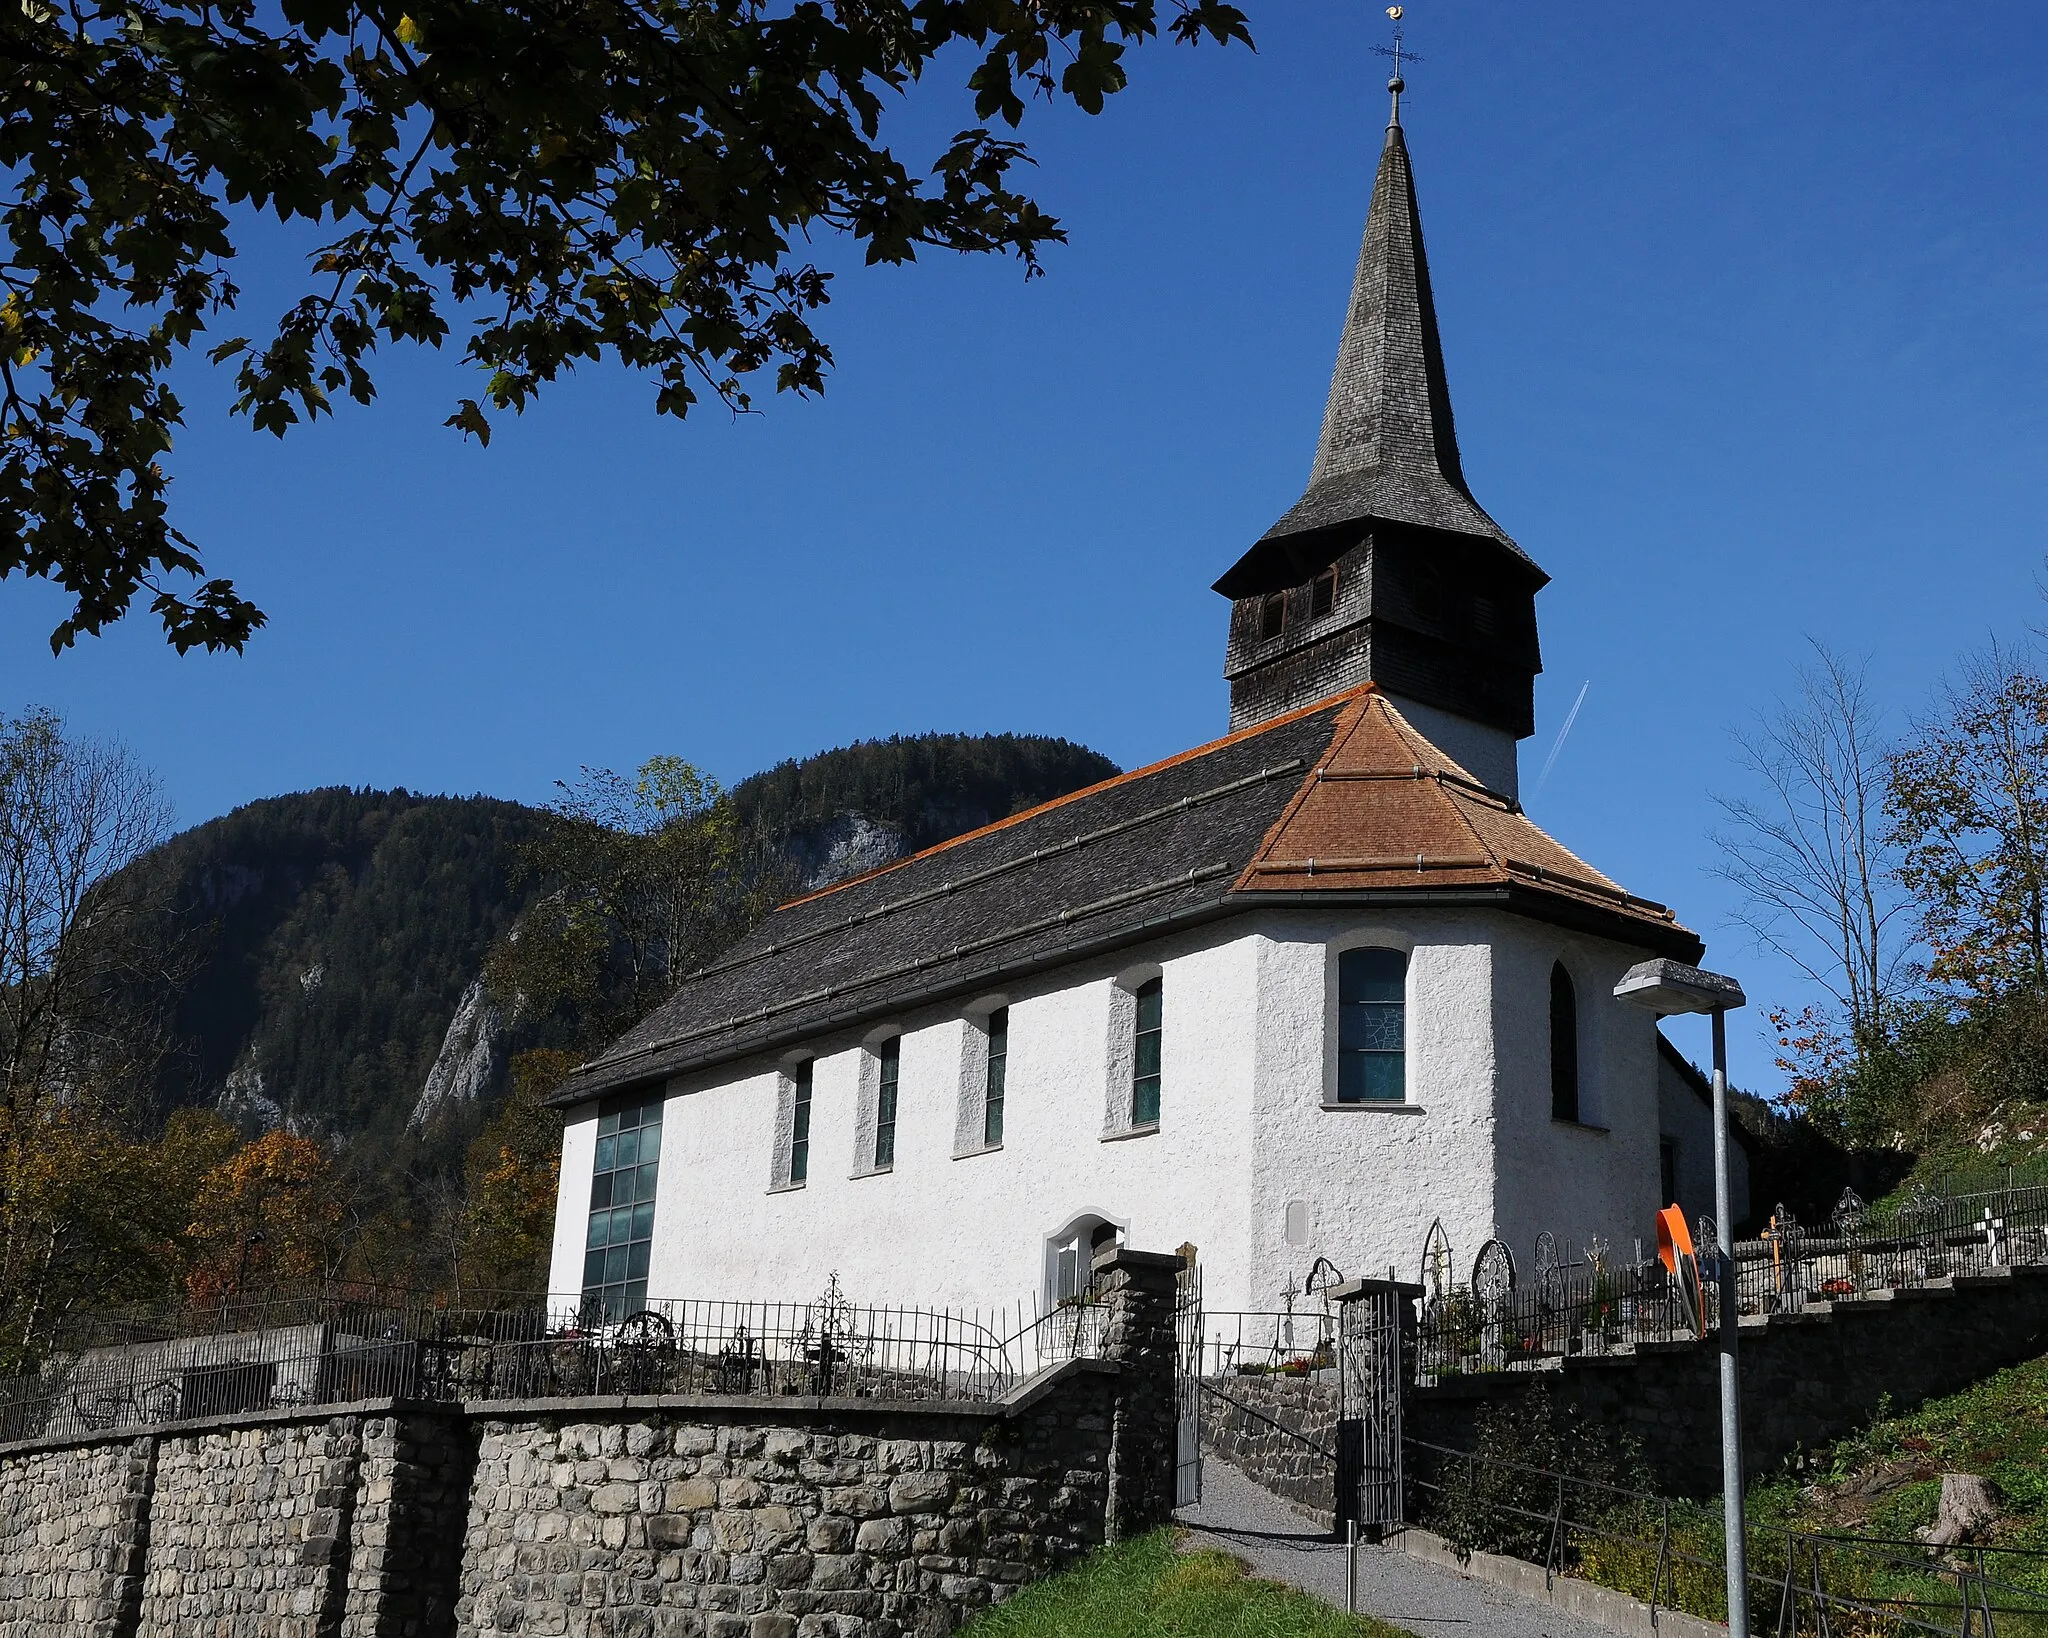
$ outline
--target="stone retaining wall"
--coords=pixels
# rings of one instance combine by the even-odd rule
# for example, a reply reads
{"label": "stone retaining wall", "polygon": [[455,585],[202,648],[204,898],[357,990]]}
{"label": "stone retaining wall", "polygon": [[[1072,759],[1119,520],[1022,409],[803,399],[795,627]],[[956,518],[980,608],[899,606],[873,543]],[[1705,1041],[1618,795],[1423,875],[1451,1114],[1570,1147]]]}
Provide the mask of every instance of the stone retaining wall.
{"label": "stone retaining wall", "polygon": [[0,1610],[0,1638],[36,1633],[97,1634],[132,1624],[141,1590],[143,1561],[140,1525],[146,1514],[155,1442],[144,1438],[85,1449],[30,1452],[0,1464]]}
{"label": "stone retaining wall", "polygon": [[[1964,1388],[1996,1370],[2048,1351],[2048,1268],[2024,1268],[1830,1303],[1812,1303],[1801,1313],[1744,1319],[1739,1340],[1746,1466],[1752,1476],[1774,1471],[1794,1452],[1817,1448],[1868,1423],[1886,1402],[1898,1410]],[[1555,1406],[1629,1435],[1639,1444],[1658,1488],[1671,1495],[1707,1496],[1720,1492],[1718,1355],[1710,1343],[1641,1344],[1628,1353],[1569,1357],[1545,1369],[1450,1378],[1411,1395],[1405,1428],[1412,1437],[1467,1449],[1477,1406],[1533,1391],[1549,1393]]]}
{"label": "stone retaining wall", "polygon": [[1208,1380],[1201,1397],[1201,1435],[1204,1451],[1225,1460],[1267,1490],[1300,1505],[1327,1524],[1332,1523],[1339,1397],[1333,1369],[1307,1377],[1231,1375]]}
{"label": "stone retaining wall", "polygon": [[134,1432],[0,1446],[0,1638],[492,1638],[938,1638],[971,1613],[1103,1542],[1165,1522],[1172,1504],[1174,1258],[1119,1251],[1099,1265],[1113,1305],[1105,1360],[1068,1362],[997,1404],[884,1404],[873,1400],[696,1398],[564,1400],[474,1406],[376,1403],[245,1414]]}
{"label": "stone retaining wall", "polygon": [[637,1631],[664,1638],[829,1638],[943,1632],[959,1617],[1072,1560],[1104,1539],[1116,1378],[1084,1369],[1036,1416],[1014,1419],[838,1409],[817,1419],[694,1411],[599,1422],[546,1416],[484,1423],[462,1562],[457,1631],[475,1635]]}

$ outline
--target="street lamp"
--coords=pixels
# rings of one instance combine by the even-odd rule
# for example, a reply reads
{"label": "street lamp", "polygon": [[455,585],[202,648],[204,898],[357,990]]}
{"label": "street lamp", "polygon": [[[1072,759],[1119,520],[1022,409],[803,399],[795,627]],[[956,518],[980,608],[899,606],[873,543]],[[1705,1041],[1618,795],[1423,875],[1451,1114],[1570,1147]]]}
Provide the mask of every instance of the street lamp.
{"label": "street lamp", "polygon": [[1632,966],[1613,990],[1616,997],[1661,1015],[1704,1013],[1711,1015],[1717,1267],[1720,1294],[1719,1357],[1727,1601],[1730,1638],[1749,1638],[1738,1362],[1739,1299],[1733,1251],[1728,1162],[1728,1129],[1725,1013],[1745,1004],[1746,998],[1737,980],[1660,957]]}

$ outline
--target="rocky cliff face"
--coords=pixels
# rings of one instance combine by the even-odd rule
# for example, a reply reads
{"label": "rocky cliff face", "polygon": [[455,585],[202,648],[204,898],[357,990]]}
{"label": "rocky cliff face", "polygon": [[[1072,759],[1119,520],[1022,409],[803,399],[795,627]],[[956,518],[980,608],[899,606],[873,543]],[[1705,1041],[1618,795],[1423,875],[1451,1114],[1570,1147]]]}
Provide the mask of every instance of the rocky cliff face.
{"label": "rocky cliff face", "polygon": [[407,1123],[408,1131],[422,1130],[438,1112],[460,1105],[477,1103],[493,1090],[501,1067],[505,1029],[499,1008],[490,1001],[480,977],[467,986]]}
{"label": "rocky cliff face", "polygon": [[900,828],[879,823],[860,813],[848,813],[791,836],[784,846],[806,891],[819,890],[894,862],[909,851]]}

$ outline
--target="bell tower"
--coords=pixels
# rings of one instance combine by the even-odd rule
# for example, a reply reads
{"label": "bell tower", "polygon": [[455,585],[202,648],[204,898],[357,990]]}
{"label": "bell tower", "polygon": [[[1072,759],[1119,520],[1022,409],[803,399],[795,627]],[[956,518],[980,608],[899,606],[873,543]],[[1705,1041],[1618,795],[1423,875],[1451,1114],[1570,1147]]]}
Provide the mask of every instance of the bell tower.
{"label": "bell tower", "polygon": [[1462,472],[1399,101],[1404,86],[1396,67],[1393,102],[1314,464],[1304,495],[1213,587],[1233,602],[1225,669],[1231,688],[1230,727],[1241,729],[1368,681],[1378,685],[1418,730],[1501,795],[1516,795],[1516,741],[1533,732],[1533,679],[1541,669],[1533,598],[1549,578],[1472,498]]}

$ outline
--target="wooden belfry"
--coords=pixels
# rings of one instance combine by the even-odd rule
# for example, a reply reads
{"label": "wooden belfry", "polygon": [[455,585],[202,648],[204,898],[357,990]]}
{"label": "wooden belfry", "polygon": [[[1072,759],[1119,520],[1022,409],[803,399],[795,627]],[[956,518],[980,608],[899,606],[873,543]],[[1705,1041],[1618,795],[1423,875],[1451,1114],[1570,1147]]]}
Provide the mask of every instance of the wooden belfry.
{"label": "wooden belfry", "polygon": [[1533,731],[1533,678],[1541,669],[1533,597],[1549,578],[1473,499],[1462,472],[1410,162],[1400,121],[1401,63],[1417,60],[1400,45],[1398,8],[1391,9],[1396,26],[1390,89],[1393,101],[1314,463],[1305,494],[1213,586],[1234,603],[1224,672],[1231,684],[1231,729],[1242,729],[1363,682],[1521,738]]}

